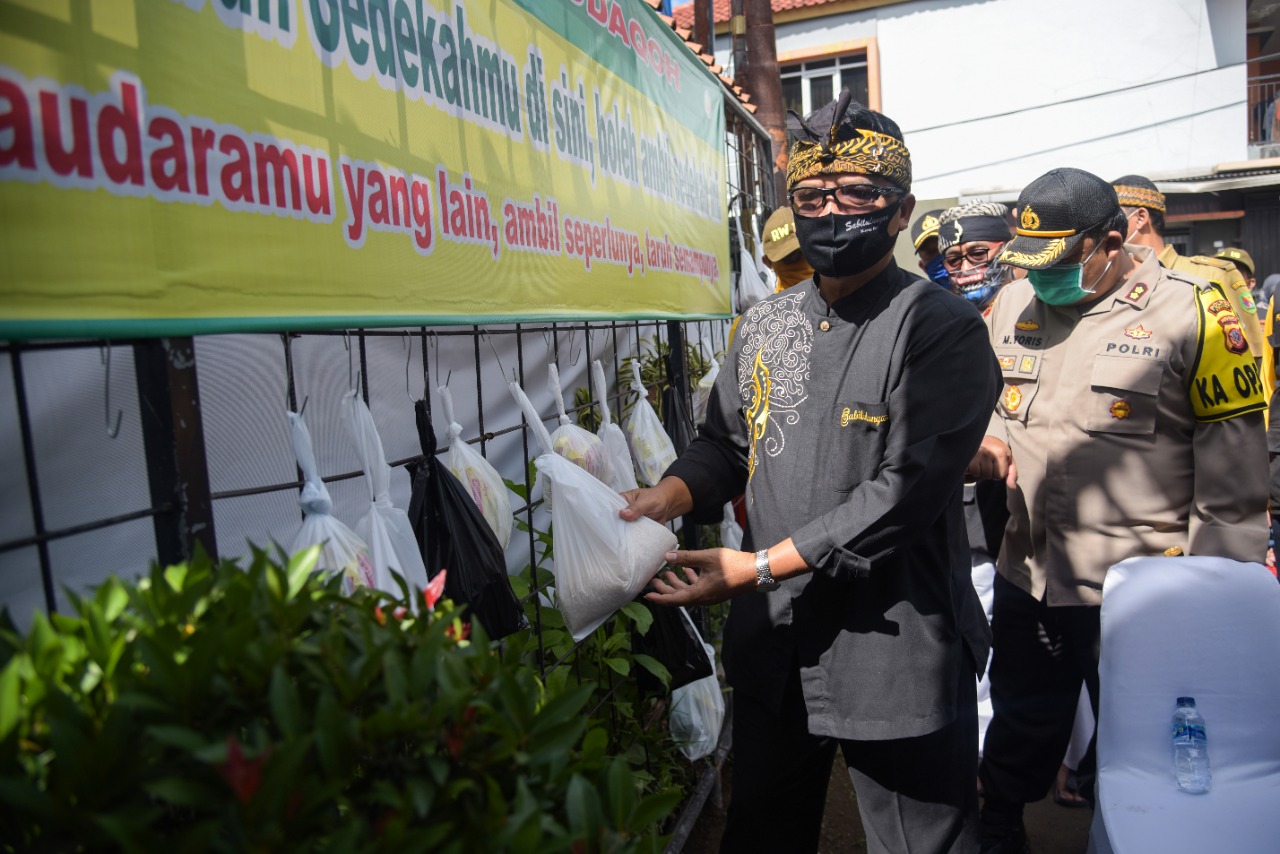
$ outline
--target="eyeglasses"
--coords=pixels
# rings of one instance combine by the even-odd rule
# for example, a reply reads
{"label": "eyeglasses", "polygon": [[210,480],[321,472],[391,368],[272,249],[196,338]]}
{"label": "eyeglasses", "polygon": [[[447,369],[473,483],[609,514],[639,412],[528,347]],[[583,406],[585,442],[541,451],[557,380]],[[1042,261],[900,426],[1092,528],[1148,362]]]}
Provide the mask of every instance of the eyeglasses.
{"label": "eyeglasses", "polygon": [[844,209],[861,209],[873,206],[877,200],[883,197],[904,195],[905,191],[896,187],[884,187],[863,183],[836,186],[832,188],[806,187],[796,188],[789,193],[789,200],[794,211],[804,216],[818,216],[826,207],[828,197],[834,197],[837,207]]}
{"label": "eyeglasses", "polygon": [[962,261],[967,260],[973,265],[979,265],[987,263],[995,257],[1003,247],[1003,243],[993,247],[983,244],[976,244],[963,251],[957,248],[944,254],[943,262],[946,269],[950,271],[955,271],[961,269]]}

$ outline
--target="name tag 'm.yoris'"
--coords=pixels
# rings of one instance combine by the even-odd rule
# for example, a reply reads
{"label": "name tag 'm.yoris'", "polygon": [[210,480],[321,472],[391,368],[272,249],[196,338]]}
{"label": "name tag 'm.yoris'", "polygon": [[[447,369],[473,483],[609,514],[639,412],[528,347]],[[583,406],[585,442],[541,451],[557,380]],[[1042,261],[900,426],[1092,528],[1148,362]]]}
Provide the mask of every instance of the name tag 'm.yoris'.
{"label": "name tag 'm.yoris'", "polygon": [[841,413],[840,422],[841,427],[845,427],[854,422],[863,422],[878,426],[888,420],[888,415],[871,415],[861,408],[852,410],[846,406]]}

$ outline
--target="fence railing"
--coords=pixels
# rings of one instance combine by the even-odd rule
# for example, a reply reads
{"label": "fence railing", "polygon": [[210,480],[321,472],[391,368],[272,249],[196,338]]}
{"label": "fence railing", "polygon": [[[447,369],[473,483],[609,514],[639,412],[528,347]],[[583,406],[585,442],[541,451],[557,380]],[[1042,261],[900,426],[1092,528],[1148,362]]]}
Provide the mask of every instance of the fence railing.
{"label": "fence railing", "polygon": [[1280,106],[1280,73],[1249,78],[1247,85],[1247,100],[1249,112],[1249,144],[1280,144],[1280,120],[1277,116],[1277,111]]}

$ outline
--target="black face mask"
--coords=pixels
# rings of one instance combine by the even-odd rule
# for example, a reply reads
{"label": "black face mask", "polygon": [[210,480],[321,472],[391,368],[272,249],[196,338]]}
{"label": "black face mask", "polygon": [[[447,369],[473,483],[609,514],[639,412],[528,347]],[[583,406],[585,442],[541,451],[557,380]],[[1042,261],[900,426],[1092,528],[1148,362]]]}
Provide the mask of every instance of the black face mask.
{"label": "black face mask", "polygon": [[796,232],[803,255],[818,274],[834,277],[851,276],[866,271],[891,251],[898,235],[889,233],[888,226],[897,213],[901,204],[901,198],[884,209],[864,214],[849,215],[836,213],[815,217],[795,216]]}

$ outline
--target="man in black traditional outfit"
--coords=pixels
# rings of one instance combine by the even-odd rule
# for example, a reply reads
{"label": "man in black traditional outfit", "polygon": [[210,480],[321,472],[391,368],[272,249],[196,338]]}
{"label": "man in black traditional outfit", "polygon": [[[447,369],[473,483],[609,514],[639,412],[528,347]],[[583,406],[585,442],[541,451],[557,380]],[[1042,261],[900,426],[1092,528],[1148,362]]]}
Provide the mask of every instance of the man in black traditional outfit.
{"label": "man in black traditional outfit", "polygon": [[623,518],[671,519],[686,514],[717,521],[726,500],[746,489],[748,552],[719,549],[668,554],[686,577],[667,571],[654,580],[650,600],[665,604],[707,604],[733,598],[724,641],[725,669],[734,692],[732,796],[722,851],[814,851],[817,847],[832,761],[839,746],[855,786],[870,852],[976,851],[976,758],[975,676],[986,660],[990,634],[972,585],[961,496],[964,471],[983,436],[999,387],[997,366],[978,310],[940,288],[895,266],[892,249],[914,209],[909,155],[895,122],[852,102],[847,94],[802,120],[793,114],[788,183],[800,245],[816,276],[753,306],[745,315],[712,395],[701,433],[656,487],[628,492]]}

